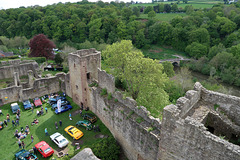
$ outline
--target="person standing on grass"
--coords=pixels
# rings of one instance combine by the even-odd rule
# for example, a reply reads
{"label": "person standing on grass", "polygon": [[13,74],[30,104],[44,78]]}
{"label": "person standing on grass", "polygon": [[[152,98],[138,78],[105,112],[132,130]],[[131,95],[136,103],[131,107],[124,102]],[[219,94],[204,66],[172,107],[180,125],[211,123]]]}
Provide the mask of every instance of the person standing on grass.
{"label": "person standing on grass", "polygon": [[16,122],[16,126],[19,126],[19,120],[17,118]]}
{"label": "person standing on grass", "polygon": [[23,150],[25,148],[25,144],[23,140],[22,143],[22,145],[21,143]]}
{"label": "person standing on grass", "polygon": [[45,109],[46,113],[48,113],[48,110],[46,106]]}
{"label": "person standing on grass", "polygon": [[15,121],[13,119],[12,122],[13,128],[15,125]]}
{"label": "person standing on grass", "polygon": [[20,149],[22,148],[20,139],[19,138],[17,142]]}
{"label": "person standing on grass", "polygon": [[80,118],[82,115],[82,110],[80,108],[79,114],[80,112]]}
{"label": "person standing on grass", "polygon": [[34,138],[33,137],[31,134],[31,142],[33,143]]}
{"label": "person standing on grass", "polygon": [[69,113],[69,119],[72,120],[71,115],[71,113]]}
{"label": "person standing on grass", "polygon": [[6,117],[8,123],[9,121],[10,123],[10,117],[8,113]]}
{"label": "person standing on grass", "polygon": [[49,135],[46,127],[45,129],[45,135],[48,136]]}
{"label": "person standing on grass", "polygon": [[58,125],[56,120],[55,123],[56,129],[58,129]]}
{"label": "person standing on grass", "polygon": [[7,120],[4,120],[5,125],[7,128],[8,124],[7,126]]}
{"label": "person standing on grass", "polygon": [[36,147],[33,147],[34,154],[36,155],[37,154],[37,150]]}
{"label": "person standing on grass", "polygon": [[62,121],[60,119],[59,122],[60,128],[62,125]]}
{"label": "person standing on grass", "polygon": [[32,109],[32,114],[34,112],[34,108],[32,104],[31,111]]}

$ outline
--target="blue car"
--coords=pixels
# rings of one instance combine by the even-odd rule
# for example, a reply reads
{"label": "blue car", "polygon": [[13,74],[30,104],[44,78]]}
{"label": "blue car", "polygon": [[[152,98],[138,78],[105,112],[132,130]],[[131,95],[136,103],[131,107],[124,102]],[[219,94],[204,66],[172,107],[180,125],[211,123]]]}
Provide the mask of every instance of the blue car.
{"label": "blue car", "polygon": [[24,149],[21,150],[15,154],[15,156],[16,160],[37,160],[38,159],[37,156]]}
{"label": "blue car", "polygon": [[71,109],[72,109],[72,106],[70,105],[65,105],[60,107],[61,109],[59,112],[57,108],[55,111],[55,113],[58,114],[62,113]]}
{"label": "blue car", "polygon": [[[70,104],[70,102],[68,101],[61,101],[61,106]],[[51,106],[52,104],[52,108],[53,110],[57,109],[57,103],[52,103]]]}
{"label": "blue car", "polygon": [[24,109],[30,109],[32,107],[30,101],[28,100],[24,100],[23,103]]}

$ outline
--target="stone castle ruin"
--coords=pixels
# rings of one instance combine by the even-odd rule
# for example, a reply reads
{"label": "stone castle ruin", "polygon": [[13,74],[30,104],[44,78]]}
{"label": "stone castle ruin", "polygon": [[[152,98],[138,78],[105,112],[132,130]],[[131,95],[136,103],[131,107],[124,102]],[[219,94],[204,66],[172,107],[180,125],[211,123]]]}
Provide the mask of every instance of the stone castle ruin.
{"label": "stone castle ruin", "polygon": [[[193,90],[188,91],[185,96],[178,99],[176,105],[169,105],[164,108],[162,121],[156,118],[152,117],[145,107],[137,105],[136,101],[130,98],[124,98],[120,91],[115,91],[115,81],[114,77],[101,70],[101,53],[92,48],[88,50],[82,50],[69,54],[68,58],[69,64],[69,74],[60,73],[55,76],[44,78],[36,78],[32,71],[28,71],[29,79],[27,87],[17,84],[19,73],[13,73],[16,82],[14,86],[0,90],[0,103],[4,104],[12,102],[36,97],[55,92],[62,91],[72,98],[79,106],[88,107],[94,112],[109,129],[122,147],[129,160],[199,160],[205,159],[228,160],[240,160],[240,148],[239,144],[240,130],[240,98],[206,90],[200,83],[196,83]],[[112,93],[113,98],[109,100],[106,96],[101,96],[100,94],[103,88],[106,88],[108,93]],[[90,87],[92,83],[97,83],[97,86]],[[9,99],[3,99],[8,95]]]}

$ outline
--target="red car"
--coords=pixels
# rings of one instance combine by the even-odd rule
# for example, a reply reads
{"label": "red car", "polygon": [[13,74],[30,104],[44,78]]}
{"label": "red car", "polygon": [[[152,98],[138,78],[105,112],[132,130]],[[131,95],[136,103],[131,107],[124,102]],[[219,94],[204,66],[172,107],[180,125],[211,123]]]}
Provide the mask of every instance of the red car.
{"label": "red car", "polygon": [[37,107],[43,106],[42,105],[42,103],[40,99],[38,98],[34,98],[33,101],[34,101],[34,105]]}
{"label": "red car", "polygon": [[44,156],[42,157],[46,157],[44,158],[51,156],[54,152],[54,150],[44,141],[40,141],[42,142],[37,143],[35,146],[39,152]]}

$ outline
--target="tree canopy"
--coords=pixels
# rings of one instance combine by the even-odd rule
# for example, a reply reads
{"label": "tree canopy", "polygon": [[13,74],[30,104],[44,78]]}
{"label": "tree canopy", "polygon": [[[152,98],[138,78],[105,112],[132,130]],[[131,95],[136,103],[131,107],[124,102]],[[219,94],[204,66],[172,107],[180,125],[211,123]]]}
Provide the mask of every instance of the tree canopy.
{"label": "tree canopy", "polygon": [[124,40],[123,41],[115,43],[112,45],[107,47],[102,53],[104,59],[104,63],[113,68],[113,72],[112,73],[122,81],[125,81],[127,85],[127,90],[131,95],[138,103],[138,105],[143,105],[149,109],[154,116],[159,117],[163,107],[169,103],[169,98],[167,94],[164,90],[165,84],[168,80],[167,75],[163,73],[163,67],[158,61],[147,58],[144,58],[142,52],[134,48],[130,40]]}
{"label": "tree canopy", "polygon": [[29,44],[30,50],[29,58],[30,57],[46,57],[46,59],[49,59],[54,57],[53,52],[53,48],[55,48],[56,47],[54,43],[47,38],[44,34],[40,34],[35,36],[30,40]]}

